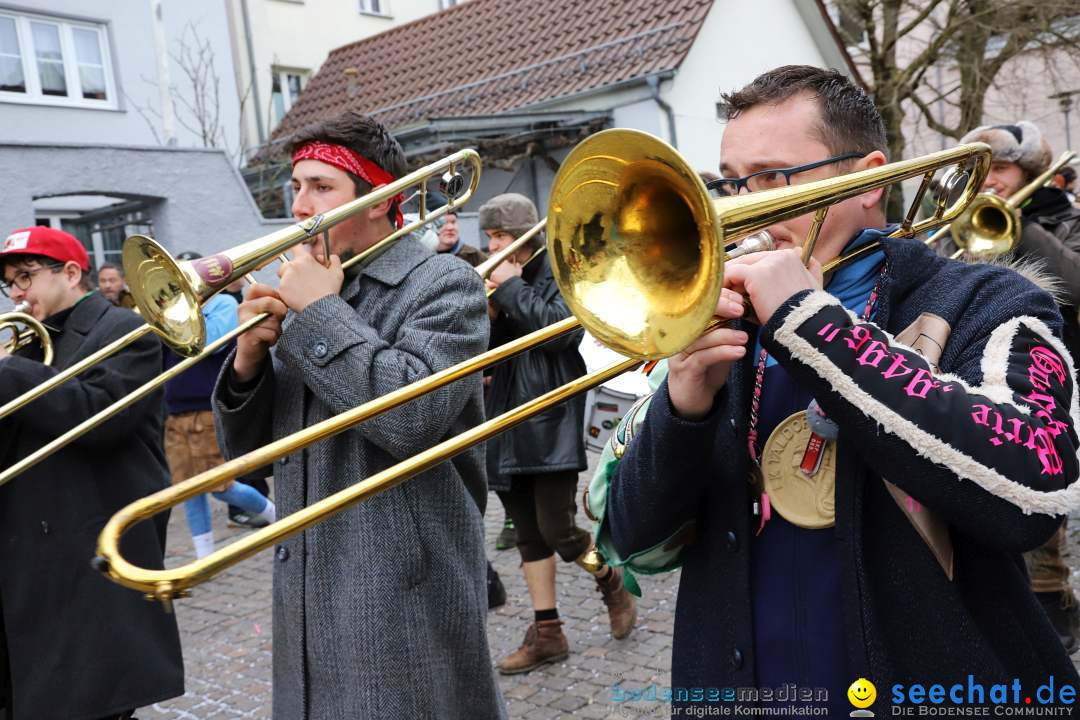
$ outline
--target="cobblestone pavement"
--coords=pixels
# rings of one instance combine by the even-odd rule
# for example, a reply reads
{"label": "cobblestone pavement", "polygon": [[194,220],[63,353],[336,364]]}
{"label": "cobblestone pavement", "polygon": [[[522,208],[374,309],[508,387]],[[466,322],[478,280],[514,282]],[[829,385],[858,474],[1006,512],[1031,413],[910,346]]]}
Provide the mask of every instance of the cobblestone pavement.
{"label": "cobblestone pavement", "polygon": [[[663,703],[635,703],[637,710],[631,714],[610,699],[612,684],[619,682],[625,687],[669,684],[671,642],[678,573],[642,578],[644,597],[639,603],[638,625],[629,638],[618,642],[610,638],[606,614],[594,583],[574,565],[558,564],[558,605],[572,649],[568,660],[522,675],[499,678],[512,720],[551,720],[562,718],[668,717]],[[187,692],[184,696],[138,712],[140,720],[172,719],[205,720],[212,718],[269,718],[271,705],[271,617],[270,608],[271,558],[269,551],[243,563],[196,590],[193,598],[177,601],[176,608],[183,643]],[[503,509],[492,495],[486,520],[488,554],[507,587],[508,604],[488,614],[489,640],[494,661],[517,648],[532,617],[516,550],[494,551],[494,540],[502,525]],[[175,512],[170,524],[168,565],[177,565],[193,558],[190,539],[181,512]],[[212,500],[215,533],[221,543],[246,531],[227,527],[224,504]],[[1080,589],[1080,563],[1075,549],[1080,539],[1079,519],[1070,522],[1068,563],[1073,567],[1072,582]],[[591,470],[582,474],[579,490],[591,475]],[[588,526],[579,509],[579,525]],[[590,452],[590,465],[598,457]]]}
{"label": "cobblestone pavement", "polygon": [[[645,597],[639,604],[638,625],[629,638],[621,641],[611,640],[605,609],[593,580],[575,565],[558,564],[558,606],[572,650],[568,660],[522,675],[499,678],[511,719],[550,720],[563,717],[616,718],[618,706],[611,701],[611,685],[617,682],[636,687],[651,683],[668,684],[677,573],[644,580]],[[192,598],[177,601],[175,605],[183,645],[187,691],[184,696],[139,711],[139,720],[234,718],[269,718],[271,705],[271,551],[266,551],[196,589]],[[502,578],[508,593],[508,604],[488,614],[489,641],[494,661],[518,648],[532,616],[516,550],[494,551],[494,542],[503,522],[503,508],[492,494],[486,519],[487,545],[490,558]],[[167,564],[173,566],[192,560],[193,552],[182,510],[171,515]],[[219,546],[246,531],[227,527],[225,505],[212,499],[214,527]],[[579,490],[591,475],[591,469],[582,474]],[[579,525],[588,527],[587,520],[579,511]],[[590,466],[598,455],[589,452]]]}

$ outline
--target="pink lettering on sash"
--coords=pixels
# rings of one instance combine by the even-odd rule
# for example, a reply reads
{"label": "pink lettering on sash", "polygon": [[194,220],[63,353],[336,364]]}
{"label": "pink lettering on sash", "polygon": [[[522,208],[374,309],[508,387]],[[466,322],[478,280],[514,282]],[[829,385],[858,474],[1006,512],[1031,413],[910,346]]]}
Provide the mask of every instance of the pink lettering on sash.
{"label": "pink lettering on sash", "polygon": [[861,365],[870,366],[877,368],[882,360],[888,356],[889,347],[880,341],[876,340],[872,340],[863,352],[856,359]]}
{"label": "pink lettering on sash", "polygon": [[836,327],[831,323],[827,323],[818,331],[817,336],[825,338],[825,342],[832,342],[840,332],[842,328]]}
{"label": "pink lettering on sash", "polygon": [[887,379],[891,379],[905,376],[913,372],[912,368],[908,367],[905,363],[906,358],[902,353],[898,352],[893,354],[893,361],[889,368],[882,373],[883,377]]}
{"label": "pink lettering on sash", "polygon": [[918,368],[914,376],[904,389],[909,396],[926,399],[927,395],[930,390],[941,386],[940,381],[935,380],[933,375],[924,368]]}
{"label": "pink lettering on sash", "polygon": [[1033,415],[1046,424],[1041,427],[1034,426],[1022,417],[1005,418],[991,406],[983,404],[973,404],[971,417],[975,424],[989,427],[994,433],[988,440],[994,447],[1008,443],[1020,446],[1035,453],[1044,474],[1057,475],[1063,473],[1063,462],[1053,442],[1054,438],[1068,431],[1068,424],[1052,415],[1058,408],[1056,400],[1049,392],[1053,386],[1064,386],[1066,379],[1065,367],[1059,356],[1043,346],[1037,346],[1030,351],[1031,363],[1028,368],[1028,377],[1034,388],[1024,398],[1034,409]]}
{"label": "pink lettering on sash", "polygon": [[[1027,369],[1027,376],[1033,388],[1024,399],[1033,409],[1032,416],[1043,423],[1036,427],[1027,416],[1016,417],[1004,416],[992,404],[972,403],[970,416],[974,424],[988,428],[987,442],[994,446],[1013,445],[1034,452],[1041,466],[1043,474],[1057,475],[1063,473],[1063,462],[1053,442],[1054,438],[1069,431],[1068,419],[1054,418],[1054,413],[1062,411],[1053,393],[1056,389],[1065,387],[1069,376],[1064,362],[1058,353],[1043,345],[1037,345],[1029,351],[1030,362]],[[953,383],[942,383],[927,369],[913,365],[906,354],[873,337],[871,326],[863,325],[841,328],[829,322],[817,331],[817,336],[831,343],[842,330],[846,330],[843,340],[860,366],[876,368],[885,380],[906,379],[903,389],[907,396],[927,399],[931,391],[949,392],[958,387]]]}
{"label": "pink lettering on sash", "polygon": [[1056,449],[1049,434],[1045,428],[1035,428],[1033,431],[1033,437],[1036,447],[1036,452],[1042,467],[1042,474],[1055,475],[1061,474],[1063,470],[1063,462]]}
{"label": "pink lettering on sash", "polygon": [[870,340],[870,330],[863,326],[855,325],[850,330],[851,337],[844,340],[852,350],[858,352],[865,343]]}
{"label": "pink lettering on sash", "polygon": [[1053,375],[1056,379],[1059,386],[1064,384],[1066,376],[1064,365],[1060,357],[1044,346],[1037,346],[1029,352],[1033,364],[1028,369],[1029,378],[1033,385],[1041,390],[1050,388],[1049,376]]}

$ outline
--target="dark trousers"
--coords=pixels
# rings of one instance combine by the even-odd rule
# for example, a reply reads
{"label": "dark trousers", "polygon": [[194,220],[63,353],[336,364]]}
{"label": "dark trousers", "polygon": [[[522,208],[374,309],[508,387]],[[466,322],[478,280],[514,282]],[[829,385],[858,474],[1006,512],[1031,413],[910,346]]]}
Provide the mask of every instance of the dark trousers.
{"label": "dark trousers", "polygon": [[571,562],[580,557],[591,545],[591,534],[576,525],[576,494],[578,475],[577,471],[559,471],[555,472],[513,476],[510,492],[497,492],[514,524],[517,536],[517,546],[523,562],[532,562],[546,559],[557,552],[564,561]]}

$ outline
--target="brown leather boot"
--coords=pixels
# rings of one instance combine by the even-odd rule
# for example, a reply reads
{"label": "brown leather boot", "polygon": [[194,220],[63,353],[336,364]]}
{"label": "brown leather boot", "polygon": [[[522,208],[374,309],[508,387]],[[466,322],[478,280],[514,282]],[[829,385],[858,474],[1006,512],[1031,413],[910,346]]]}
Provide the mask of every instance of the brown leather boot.
{"label": "brown leather boot", "polygon": [[623,639],[629,635],[636,622],[636,604],[634,598],[623,586],[623,576],[621,568],[613,568],[610,577],[605,581],[597,579],[597,583],[608,611],[612,638],[617,639]]}
{"label": "brown leather boot", "polygon": [[568,656],[568,641],[561,629],[563,623],[559,620],[544,620],[530,625],[527,631],[522,646],[502,660],[498,665],[498,669],[501,674],[508,675],[528,672],[544,664],[561,661]]}

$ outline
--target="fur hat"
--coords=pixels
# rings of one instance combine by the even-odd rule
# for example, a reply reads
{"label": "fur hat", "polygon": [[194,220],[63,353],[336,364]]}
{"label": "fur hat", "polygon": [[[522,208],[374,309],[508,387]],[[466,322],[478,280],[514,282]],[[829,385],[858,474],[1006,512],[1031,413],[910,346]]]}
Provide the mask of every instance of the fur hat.
{"label": "fur hat", "polygon": [[961,139],[961,143],[984,142],[991,146],[993,161],[1010,162],[1018,164],[1029,178],[1039,175],[1048,168],[1052,160],[1051,149],[1038,128],[1033,123],[1023,120],[1011,125],[981,126],[970,132]]}
{"label": "fur hat", "polygon": [[480,207],[478,211],[480,230],[499,230],[507,232],[515,236],[519,236],[534,226],[539,221],[536,207],[528,197],[515,193],[504,193],[491,198]]}

